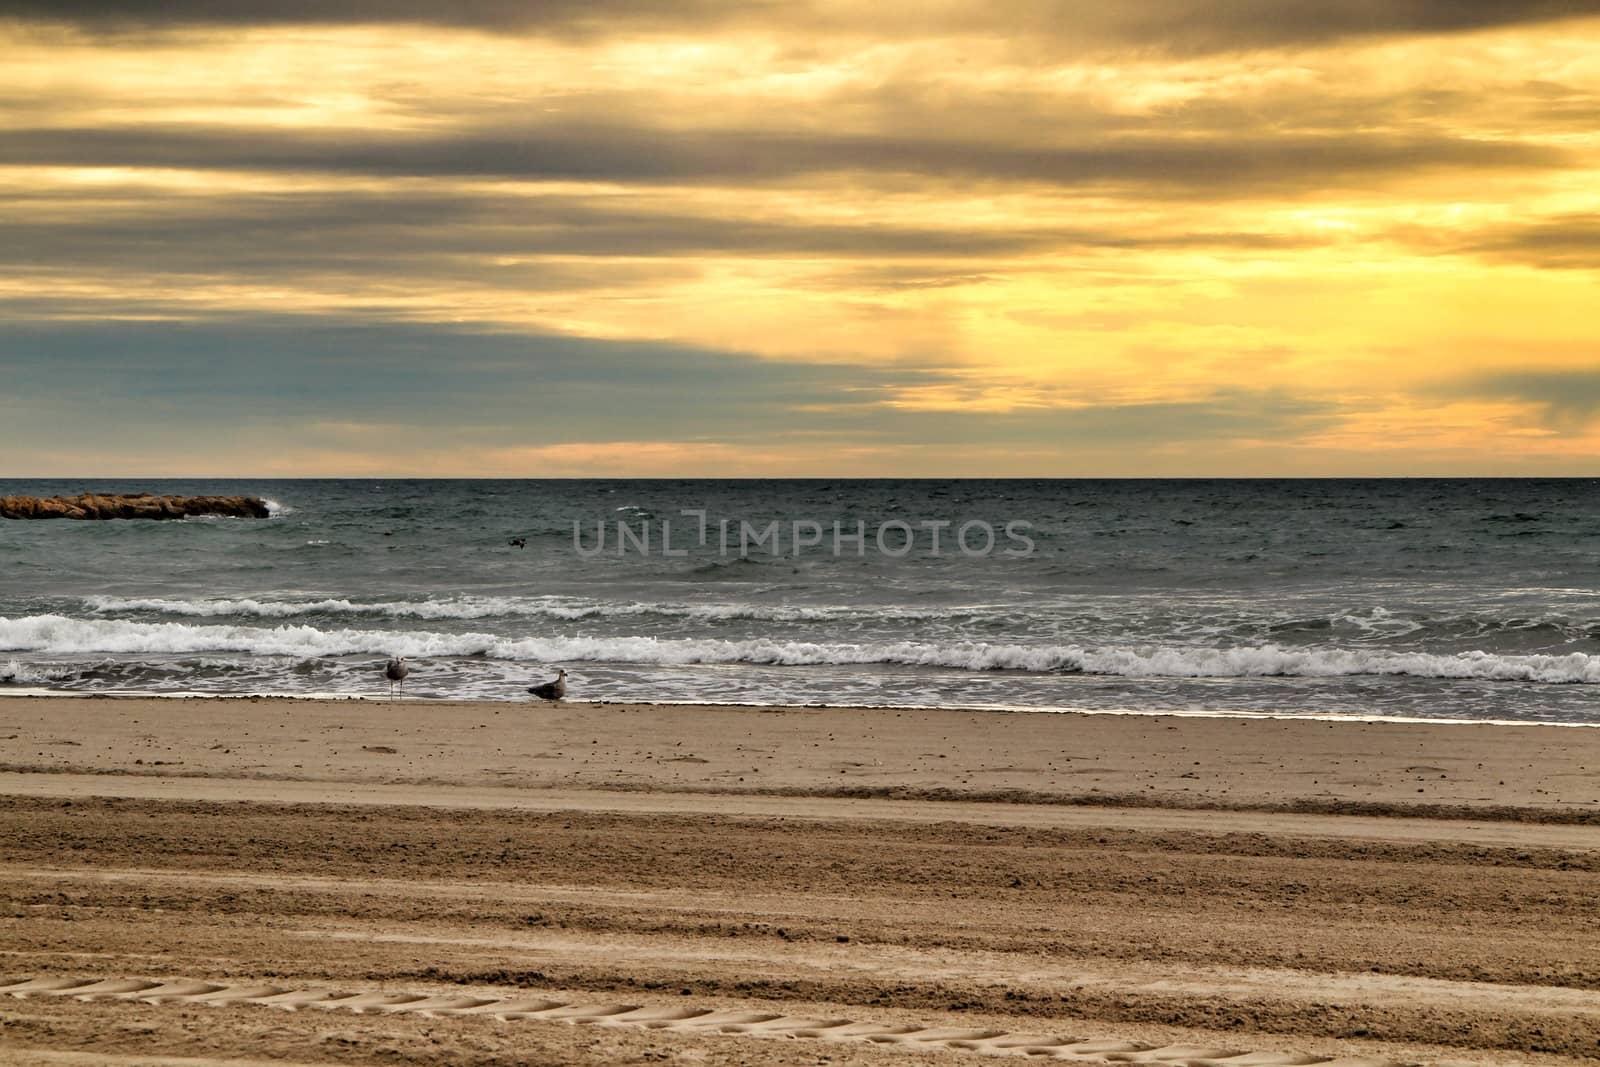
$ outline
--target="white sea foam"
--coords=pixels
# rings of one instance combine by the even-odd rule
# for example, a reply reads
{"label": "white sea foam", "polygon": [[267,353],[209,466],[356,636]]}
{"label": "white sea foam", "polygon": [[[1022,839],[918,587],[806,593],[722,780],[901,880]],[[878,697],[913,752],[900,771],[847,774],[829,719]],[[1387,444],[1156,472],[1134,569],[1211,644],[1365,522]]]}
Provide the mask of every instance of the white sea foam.
{"label": "white sea foam", "polygon": [[484,656],[495,659],[534,662],[580,661],[640,664],[873,665],[936,667],[978,671],[1071,672],[1141,678],[1202,678],[1404,676],[1445,679],[1600,684],[1600,656],[1578,653],[1563,655],[1497,655],[1481,652],[1443,654],[1352,649],[1287,649],[1274,645],[1222,648],[897,641],[850,643],[776,640],[661,639],[644,636],[594,636],[513,637],[483,633],[446,633],[320,628],[308,625],[254,626],[68,618],[57,614],[0,619],[0,650],[56,654],[160,654],[224,652],[300,657],[396,654],[418,657]]}
{"label": "white sea foam", "polygon": [[[864,609],[849,607],[808,607],[634,602],[606,603],[559,597],[512,597],[462,596],[415,601],[361,602],[340,598],[294,601],[248,598],[177,599],[163,598],[131,598],[97,595],[84,598],[84,604],[96,613],[145,612],[180,616],[286,618],[310,615],[342,615],[443,620],[506,617],[529,617],[567,620],[654,615],[706,620],[823,621],[863,615]],[[894,609],[896,617],[948,617],[949,611]]]}
{"label": "white sea foam", "polygon": [[985,603],[929,606],[893,605],[800,605],[729,602],[611,601],[570,596],[443,596],[413,600],[367,601],[344,598],[233,597],[177,598],[91,595],[81,601],[90,612],[210,618],[273,619],[338,616],[449,621],[540,619],[570,621],[639,618],[681,619],[696,622],[933,624],[959,630],[969,622],[1066,641],[1088,633],[1111,641],[1123,634],[1142,634],[1147,641],[1186,648],[1196,645],[1223,645],[1258,634],[1264,642],[1286,631],[1325,631],[1362,644],[1399,641],[1520,641],[1545,630],[1550,641],[1587,640],[1600,620],[1547,613],[1499,618],[1481,614],[1443,614],[1428,618],[1397,615],[1377,606],[1364,611],[1250,616],[1231,606],[1196,605],[1190,613],[1142,613],[1082,601],[1023,617],[1017,606]]}
{"label": "white sea foam", "polygon": [[16,659],[12,659],[6,662],[0,662],[0,682],[10,685],[23,685],[44,683],[52,680],[48,674]]}
{"label": "white sea foam", "polygon": [[1193,645],[1225,645],[1227,636],[1244,641],[1254,632],[1269,640],[1272,633],[1325,630],[1361,643],[1404,640],[1521,640],[1544,629],[1551,640],[1585,641],[1600,620],[1547,613],[1525,617],[1496,617],[1483,614],[1439,614],[1433,617],[1403,616],[1381,609],[1241,618],[1235,605],[1202,605],[1156,617],[1084,600],[1023,619],[1017,606],[992,603],[927,606],[897,605],[780,605],[776,603],[695,603],[691,601],[616,601],[558,595],[539,597],[489,597],[477,595],[374,601],[335,597],[115,597],[92,595],[81,602],[94,613],[250,619],[343,616],[431,621],[473,621],[477,619],[556,619],[567,622],[654,617],[700,622],[816,622],[938,624],[959,629],[969,622],[1066,640],[1087,632],[1113,640],[1123,633],[1142,633],[1147,640],[1188,649]]}

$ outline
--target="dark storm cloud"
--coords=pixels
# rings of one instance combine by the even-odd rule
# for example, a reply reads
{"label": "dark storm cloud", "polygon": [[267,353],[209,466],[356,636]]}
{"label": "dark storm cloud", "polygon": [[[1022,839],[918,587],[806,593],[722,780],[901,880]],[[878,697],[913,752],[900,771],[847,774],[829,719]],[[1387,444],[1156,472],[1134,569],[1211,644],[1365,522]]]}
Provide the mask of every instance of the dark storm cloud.
{"label": "dark storm cloud", "polygon": [[[1111,5],[1089,5],[1077,0],[992,0],[986,3],[918,10],[913,18],[921,34],[965,33],[1031,39],[1064,48],[1113,47],[1198,52],[1322,44],[1353,37],[1441,34],[1541,22],[1600,13],[1597,0],[1332,0],[1323,4],[1277,0],[1147,0]],[[880,33],[905,37],[909,14],[902,9],[867,7],[844,16],[799,2],[744,0],[467,0],[455,3],[420,3],[412,0],[271,0],[249,4],[222,4],[193,0],[0,0],[0,16],[108,30],[158,30],[191,27],[370,24],[426,24],[502,32],[564,36],[605,36],[643,32],[701,34],[727,25],[785,31]]]}
{"label": "dark storm cloud", "polygon": [[313,133],[154,124],[135,128],[20,128],[0,139],[0,164],[249,170],[374,176],[470,177],[637,182],[700,185],[736,182],[773,182],[831,173],[865,172],[885,176],[1023,182],[1062,186],[1137,187],[1210,197],[1254,195],[1266,191],[1318,190],[1445,169],[1560,167],[1570,162],[1568,153],[1542,145],[1433,135],[1317,134],[1107,137],[1080,144],[1023,145],[979,140],[740,130],[668,131],[635,126],[545,125],[518,131],[472,132],[432,136],[362,135],[348,131]]}
{"label": "dark storm cloud", "polygon": [[1517,370],[1479,375],[1451,385],[1448,389],[1451,394],[1498,400],[1512,400],[1540,406],[1545,425],[1563,433],[1578,433],[1600,418],[1600,369],[1577,369],[1573,370]]}

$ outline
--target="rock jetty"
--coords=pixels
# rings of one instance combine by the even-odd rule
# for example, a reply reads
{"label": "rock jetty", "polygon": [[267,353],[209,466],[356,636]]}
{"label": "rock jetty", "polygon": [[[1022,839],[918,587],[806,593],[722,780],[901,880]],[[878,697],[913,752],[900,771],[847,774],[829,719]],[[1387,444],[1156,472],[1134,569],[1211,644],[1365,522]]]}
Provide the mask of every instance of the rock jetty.
{"label": "rock jetty", "polygon": [[191,516],[211,515],[250,518],[268,518],[270,513],[266,502],[260,498],[241,496],[160,496],[147,493],[125,494],[85,493],[77,496],[44,498],[21,496],[0,496],[0,519],[52,519],[59,518],[85,520],[129,519],[179,519]]}

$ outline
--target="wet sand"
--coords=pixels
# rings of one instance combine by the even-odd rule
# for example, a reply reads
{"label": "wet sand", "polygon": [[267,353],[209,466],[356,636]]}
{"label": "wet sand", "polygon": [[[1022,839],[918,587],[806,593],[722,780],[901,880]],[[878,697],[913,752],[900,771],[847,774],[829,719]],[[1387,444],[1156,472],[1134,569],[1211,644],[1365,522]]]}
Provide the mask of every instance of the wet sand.
{"label": "wet sand", "polygon": [[924,711],[290,701],[286,700],[0,699],[0,983],[31,983],[0,999],[0,1061],[8,1063],[467,1063],[956,1064],[989,1053],[1077,1063],[1254,1064],[1560,1064],[1600,1059],[1600,730],[1554,728]]}

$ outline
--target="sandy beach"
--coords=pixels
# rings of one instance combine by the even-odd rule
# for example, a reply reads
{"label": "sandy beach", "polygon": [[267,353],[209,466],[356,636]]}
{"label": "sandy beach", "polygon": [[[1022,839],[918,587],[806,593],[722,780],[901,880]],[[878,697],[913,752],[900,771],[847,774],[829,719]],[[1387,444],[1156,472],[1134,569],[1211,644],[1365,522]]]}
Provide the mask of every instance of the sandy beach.
{"label": "sandy beach", "polygon": [[1600,730],[1267,719],[843,709],[342,701],[13,697],[0,702],[0,878],[4,884],[0,1058],[9,1063],[956,1064],[987,1053],[1094,1064],[1563,1064],[1600,1058]]}

